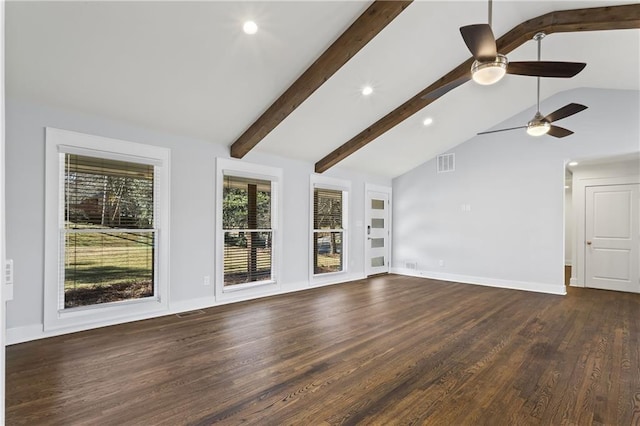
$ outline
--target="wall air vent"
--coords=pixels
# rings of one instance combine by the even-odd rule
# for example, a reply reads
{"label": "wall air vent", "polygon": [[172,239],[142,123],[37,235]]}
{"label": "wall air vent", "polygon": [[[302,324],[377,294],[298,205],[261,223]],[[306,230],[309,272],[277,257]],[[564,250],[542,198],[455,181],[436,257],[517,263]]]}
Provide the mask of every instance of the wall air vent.
{"label": "wall air vent", "polygon": [[455,171],[455,153],[450,153],[448,154],[442,154],[437,156],[437,173],[451,172]]}

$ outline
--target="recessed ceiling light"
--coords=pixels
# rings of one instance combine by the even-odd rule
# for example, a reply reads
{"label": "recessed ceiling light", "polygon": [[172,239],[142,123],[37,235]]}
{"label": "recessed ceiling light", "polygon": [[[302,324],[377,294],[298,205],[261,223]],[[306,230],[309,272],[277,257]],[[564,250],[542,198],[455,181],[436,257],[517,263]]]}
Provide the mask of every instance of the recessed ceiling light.
{"label": "recessed ceiling light", "polygon": [[575,166],[579,164],[578,162],[574,161],[570,162],[567,164],[570,166]]}
{"label": "recessed ceiling light", "polygon": [[433,122],[433,118],[429,117],[428,117],[424,119],[423,124],[425,126],[430,126]]}
{"label": "recessed ceiling light", "polygon": [[257,32],[258,28],[257,24],[253,21],[246,21],[243,25],[243,31],[247,34],[253,35]]}
{"label": "recessed ceiling light", "polygon": [[364,86],[362,90],[362,94],[365,96],[367,96],[373,93],[373,88],[370,86]]}

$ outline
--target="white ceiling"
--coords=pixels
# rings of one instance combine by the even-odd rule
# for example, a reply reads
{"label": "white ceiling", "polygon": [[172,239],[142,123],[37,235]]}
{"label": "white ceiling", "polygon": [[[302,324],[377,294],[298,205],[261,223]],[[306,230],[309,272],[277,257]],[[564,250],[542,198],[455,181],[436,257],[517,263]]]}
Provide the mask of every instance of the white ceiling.
{"label": "white ceiling", "polygon": [[[371,3],[358,1],[218,2],[6,2],[6,92],[8,96],[91,113],[153,129],[230,145]],[[415,1],[255,148],[256,152],[266,152],[314,163],[470,57],[457,29],[466,24],[486,22],[487,4],[483,1]],[[509,75],[494,87],[482,87],[470,82],[454,90],[339,164],[346,168],[393,178],[535,104],[536,79]],[[542,79],[542,99],[571,88],[586,87],[640,90],[640,30],[553,34],[543,40],[542,59],[588,62],[584,71],[572,80]],[[497,38],[524,20],[556,10],[634,3],[629,1],[494,1],[493,28]],[[536,47],[532,40],[508,55],[510,60],[536,60]],[[243,33],[241,27],[245,19],[255,19],[260,29],[253,37]],[[368,83],[376,89],[370,97],[363,97],[359,90]],[[433,125],[425,128],[421,123],[426,116],[434,117]]]}

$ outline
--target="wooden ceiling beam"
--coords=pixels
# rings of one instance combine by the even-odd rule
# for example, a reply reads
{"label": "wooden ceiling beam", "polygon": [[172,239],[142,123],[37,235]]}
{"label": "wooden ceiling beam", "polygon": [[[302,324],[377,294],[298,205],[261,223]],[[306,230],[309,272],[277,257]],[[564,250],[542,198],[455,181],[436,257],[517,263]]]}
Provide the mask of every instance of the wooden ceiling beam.
{"label": "wooden ceiling beam", "polygon": [[366,10],[265,112],[231,145],[230,152],[233,158],[242,158],[324,83],[406,8],[414,0],[404,1],[384,1],[376,0]]}
{"label": "wooden ceiling beam", "polygon": [[[541,31],[547,34],[566,32],[574,32],[608,30],[635,29],[640,28],[640,4],[630,4],[630,5],[612,6],[570,10],[552,12],[526,21],[518,25],[497,40],[498,51],[503,54],[507,54],[533,38],[534,34]],[[320,174],[332,167],[436,100],[443,95],[424,97],[434,91],[461,78],[471,78],[470,69],[474,58],[470,58],[445,75],[329,154],[315,164],[315,171]]]}

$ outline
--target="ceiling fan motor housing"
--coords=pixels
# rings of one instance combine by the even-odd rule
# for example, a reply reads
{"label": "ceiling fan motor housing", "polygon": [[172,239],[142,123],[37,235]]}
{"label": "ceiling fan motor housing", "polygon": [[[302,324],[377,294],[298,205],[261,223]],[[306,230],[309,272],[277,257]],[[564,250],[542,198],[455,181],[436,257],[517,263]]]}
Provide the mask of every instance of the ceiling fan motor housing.
{"label": "ceiling fan motor housing", "polygon": [[494,60],[488,61],[481,61],[475,60],[472,65],[471,70],[473,80],[482,85],[490,85],[495,83],[501,79],[506,73],[508,64],[508,60],[506,56],[498,53],[497,56]]}
{"label": "ceiling fan motor housing", "polygon": [[527,134],[534,136],[540,136],[545,134],[549,132],[551,126],[550,122],[546,121],[539,111],[537,111],[533,119],[527,123]]}

